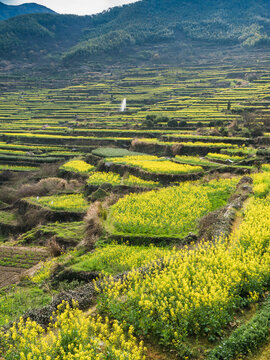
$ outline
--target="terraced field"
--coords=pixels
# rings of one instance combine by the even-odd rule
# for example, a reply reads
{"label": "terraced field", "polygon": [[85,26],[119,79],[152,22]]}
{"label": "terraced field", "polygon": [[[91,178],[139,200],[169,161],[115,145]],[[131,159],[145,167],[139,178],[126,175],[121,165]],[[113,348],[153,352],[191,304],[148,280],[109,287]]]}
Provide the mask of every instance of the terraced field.
{"label": "terraced field", "polygon": [[[5,85],[6,89],[0,97],[0,165],[39,166],[44,163],[58,162],[90,152],[94,147],[113,145],[129,146],[134,137],[148,138],[153,136],[162,141],[173,141],[184,145],[194,143],[194,145],[204,142],[210,148],[211,144],[222,143],[243,145],[248,142],[245,136],[224,137],[206,136],[195,132],[199,125],[203,129],[208,127],[223,126],[241,119],[241,111],[257,111],[258,116],[264,118],[268,116],[270,76],[265,67],[247,68],[221,68],[213,66],[204,67],[191,66],[180,68],[159,68],[133,69],[122,72],[118,71],[108,74],[95,73],[86,78],[83,83],[78,84],[79,79],[74,79],[69,86],[56,89],[41,88],[28,90],[23,81],[19,82],[17,91],[11,78]],[[157,116],[158,121],[154,127],[145,123],[146,115]],[[175,119],[180,129],[168,128],[167,119]],[[123,112],[118,111],[124,97],[127,101],[127,110]]]}
{"label": "terraced field", "polygon": [[[236,360],[264,345],[267,352],[269,339],[269,228],[270,190],[269,125],[270,73],[265,63],[254,66],[220,66],[212,64],[203,66],[136,68],[90,73],[60,80],[47,79],[36,84],[32,79],[0,78],[5,85],[1,87],[0,104],[0,326],[24,316],[19,325],[8,329],[4,336],[0,327],[0,357],[14,359],[35,358],[36,354],[74,358],[101,359],[105,346],[111,359],[175,359]],[[120,112],[120,105],[125,98],[128,109]],[[27,338],[32,339],[26,349]]]}
{"label": "terraced field", "polygon": [[39,249],[35,249],[19,247],[14,247],[0,246],[0,288],[16,282],[19,280],[21,275],[27,270],[31,268],[39,262],[47,258],[48,254],[45,250]]}

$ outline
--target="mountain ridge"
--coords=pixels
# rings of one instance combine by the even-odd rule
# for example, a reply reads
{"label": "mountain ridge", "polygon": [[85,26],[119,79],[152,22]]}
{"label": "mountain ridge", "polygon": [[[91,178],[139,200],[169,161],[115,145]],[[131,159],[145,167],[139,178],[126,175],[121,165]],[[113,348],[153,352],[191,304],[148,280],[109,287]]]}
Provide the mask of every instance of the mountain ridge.
{"label": "mountain ridge", "polygon": [[37,13],[48,13],[55,14],[57,13],[47,7],[34,3],[26,3],[19,5],[9,5],[5,4],[2,2],[0,2],[0,20],[6,20],[13,17],[17,16],[22,15]]}
{"label": "mountain ridge", "polygon": [[0,59],[9,59],[20,54],[22,59],[36,61],[45,56],[54,57],[60,63],[67,66],[86,63],[94,61],[103,61],[115,58],[119,58],[132,53],[137,56],[142,57],[158,56],[161,48],[164,54],[173,50],[177,54],[177,49],[186,48],[194,41],[198,44],[207,45],[211,44],[221,49],[224,45],[230,45],[248,48],[261,47],[270,48],[270,3],[265,0],[229,0],[225,2],[220,0],[206,0],[202,2],[198,0],[187,1],[181,0],[143,0],[132,4],[113,8],[98,15],[86,16],[47,14],[25,15],[21,18],[13,18],[0,23]]}

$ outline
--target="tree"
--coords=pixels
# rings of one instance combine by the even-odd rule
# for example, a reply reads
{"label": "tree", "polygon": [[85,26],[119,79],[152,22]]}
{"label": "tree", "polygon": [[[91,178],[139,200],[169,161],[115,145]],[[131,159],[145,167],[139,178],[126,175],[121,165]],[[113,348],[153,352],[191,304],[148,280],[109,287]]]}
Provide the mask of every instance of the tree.
{"label": "tree", "polygon": [[183,120],[179,122],[179,127],[186,127],[187,126],[187,122]]}
{"label": "tree", "polygon": [[170,119],[167,123],[168,127],[173,128],[178,127],[178,123],[177,120],[173,119]]}
{"label": "tree", "polygon": [[143,127],[149,129],[154,127],[155,126],[154,122],[150,119],[147,119],[143,121],[142,126]]}
{"label": "tree", "polygon": [[264,131],[264,124],[262,120],[257,117],[259,116],[255,113],[245,112],[242,116],[242,123],[244,127],[243,131],[244,130],[247,134],[248,131],[251,137],[255,137],[262,136]]}

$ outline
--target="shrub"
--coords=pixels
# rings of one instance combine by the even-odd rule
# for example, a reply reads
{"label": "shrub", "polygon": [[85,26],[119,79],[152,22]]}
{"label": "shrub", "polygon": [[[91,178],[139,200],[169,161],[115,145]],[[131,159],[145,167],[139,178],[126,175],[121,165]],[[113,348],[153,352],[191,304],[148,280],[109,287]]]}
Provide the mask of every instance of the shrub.
{"label": "shrub", "polygon": [[178,123],[177,120],[173,119],[169,120],[167,123],[168,127],[173,128],[174,128],[178,127]]}
{"label": "shrub", "polygon": [[83,246],[89,249],[92,249],[95,243],[103,231],[102,220],[101,222],[102,210],[102,206],[100,202],[96,201],[88,208],[86,216],[84,217],[85,227],[85,237],[83,242]]}

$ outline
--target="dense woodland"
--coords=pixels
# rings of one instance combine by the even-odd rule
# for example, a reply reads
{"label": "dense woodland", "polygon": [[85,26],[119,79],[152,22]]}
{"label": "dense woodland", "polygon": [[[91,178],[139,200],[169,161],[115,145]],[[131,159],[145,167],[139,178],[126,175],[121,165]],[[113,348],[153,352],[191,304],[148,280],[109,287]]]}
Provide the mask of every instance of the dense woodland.
{"label": "dense woodland", "polygon": [[159,46],[165,46],[168,51],[176,47],[180,48],[193,42],[200,41],[200,47],[204,44],[213,44],[219,47],[226,45],[236,45],[248,48],[269,46],[269,38],[270,30],[268,18],[270,14],[270,6],[268,1],[239,1],[231,0],[226,2],[209,0],[203,2],[199,1],[151,0],[144,0],[136,3],[115,8],[98,15],[81,17],[77,16],[44,14],[25,15],[21,17],[16,17],[0,23],[0,51],[1,59],[16,59],[20,61],[36,60],[45,56],[56,59],[65,65],[93,61],[103,55],[115,57],[136,51],[137,54],[144,51],[144,46],[150,45],[156,45],[155,52],[147,55],[154,56],[159,50]]}
{"label": "dense woodland", "polygon": [[4,20],[20,15],[38,13],[55,13],[54,11],[44,6],[38,4],[32,3],[28,4],[26,3],[21,5],[15,6],[11,5],[7,5],[1,2],[0,3],[0,20]]}

